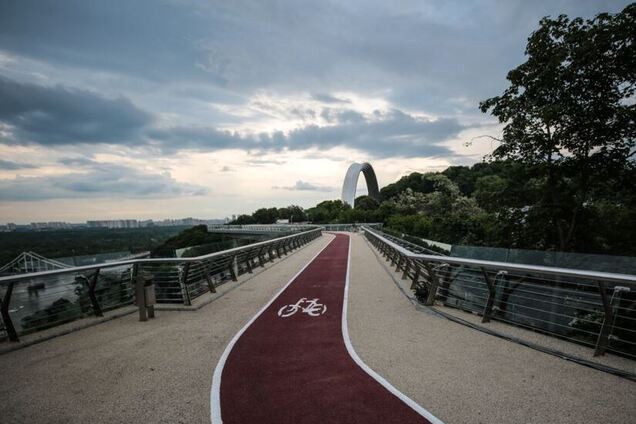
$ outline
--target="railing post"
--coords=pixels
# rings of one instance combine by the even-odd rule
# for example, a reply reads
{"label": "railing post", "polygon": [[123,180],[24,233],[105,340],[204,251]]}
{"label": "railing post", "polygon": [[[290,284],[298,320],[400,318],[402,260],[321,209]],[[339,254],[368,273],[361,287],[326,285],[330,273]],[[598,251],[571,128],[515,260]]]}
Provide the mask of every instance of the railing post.
{"label": "railing post", "polygon": [[238,281],[237,276],[237,274],[235,270],[236,255],[233,255],[229,263],[229,270],[233,281]]}
{"label": "railing post", "polygon": [[412,283],[411,284],[410,289],[413,290],[416,288],[419,278],[421,271],[420,272],[420,267],[414,261],[414,266],[415,270],[414,275],[412,279]]}
{"label": "railing post", "polygon": [[248,252],[248,254],[245,261],[248,273],[253,273],[251,261],[251,258]]}
{"label": "railing post", "polygon": [[11,318],[9,312],[9,306],[14,286],[14,282],[7,283],[8,284],[0,306],[0,310],[5,328],[10,341],[19,342],[19,338],[14,326]]}
{"label": "railing post", "polygon": [[139,265],[138,263],[134,263],[131,268],[131,288],[135,293],[135,305],[136,303],[138,298],[137,287],[137,277],[139,273]]}
{"label": "railing post", "polygon": [[448,298],[448,293],[450,290],[450,286],[454,278],[450,278],[452,277],[452,273],[453,267],[448,264],[443,264],[449,268],[448,273],[448,275],[444,278],[443,278],[441,282],[441,286],[442,290],[441,289],[440,299],[442,302],[446,302]]}
{"label": "railing post", "polygon": [[274,253],[273,255],[274,249],[274,248],[273,244],[268,246],[268,252],[269,262],[273,262],[274,258]]}
{"label": "railing post", "polygon": [[411,260],[408,258],[406,258],[406,262],[403,274],[402,275],[402,280],[408,279],[407,278],[408,274],[410,270]]}
{"label": "railing post", "polygon": [[216,293],[216,289],[213,282],[210,277],[209,274],[209,263],[208,261],[204,267],[204,273],[208,287],[211,293]]}
{"label": "railing post", "polygon": [[88,293],[95,315],[99,317],[103,317],[103,312],[95,293],[96,284],[97,284],[100,272],[100,268],[97,268],[93,277],[89,283],[88,288]]}
{"label": "railing post", "polygon": [[607,283],[603,281],[598,281],[598,285],[604,311],[604,317],[603,321],[596,344],[594,356],[599,356],[604,354],[609,342],[610,326],[613,321],[613,309],[606,292],[607,287]]}
{"label": "railing post", "polygon": [[263,254],[266,248],[265,246],[264,246],[259,249],[258,256],[259,260],[259,264],[261,267],[265,267],[265,259],[264,254]]}
{"label": "railing post", "polygon": [[496,294],[496,289],[495,284],[490,277],[487,270],[485,268],[481,267],[482,272],[488,289],[488,295],[485,307],[483,312],[482,323],[490,322],[493,307]]}
{"label": "railing post", "polygon": [[399,258],[396,264],[396,270],[394,271],[398,272],[401,268],[401,266],[404,260],[404,256],[398,253],[397,254]]}
{"label": "railing post", "polygon": [[391,256],[391,266],[395,265],[397,261],[397,257],[399,256],[399,253],[397,249],[394,249],[394,253]]}
{"label": "railing post", "polygon": [[429,276],[429,287],[426,300],[425,305],[430,306],[434,304],[437,292],[437,288],[439,287],[439,279],[437,275],[436,270],[427,262],[425,262],[424,265],[426,269]]}
{"label": "railing post", "polygon": [[189,271],[191,263],[190,262],[186,262],[183,268],[181,276],[182,280],[182,288],[184,295],[184,302],[186,306],[191,306],[191,300],[190,293],[189,293],[187,281],[188,281]]}
{"label": "railing post", "polygon": [[145,299],[144,279],[142,274],[137,273],[135,281],[135,289],[136,303],[138,307],[139,313],[139,321],[146,321],[148,320],[146,304]]}

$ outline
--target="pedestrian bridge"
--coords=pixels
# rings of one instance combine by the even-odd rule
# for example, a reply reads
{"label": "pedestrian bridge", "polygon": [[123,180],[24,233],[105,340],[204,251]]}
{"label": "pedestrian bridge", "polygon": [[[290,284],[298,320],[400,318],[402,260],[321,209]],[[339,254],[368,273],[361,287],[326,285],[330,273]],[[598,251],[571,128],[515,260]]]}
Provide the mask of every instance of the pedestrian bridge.
{"label": "pedestrian bridge", "polygon": [[[524,423],[628,423],[636,416],[636,363],[615,339],[624,333],[601,325],[590,348],[584,342],[550,336],[550,327],[522,325],[504,311],[501,297],[489,296],[489,289],[505,284],[534,284],[554,277],[555,270],[525,268],[524,281],[513,279],[523,271],[514,266],[484,262],[473,264],[457,259],[409,253],[408,246],[374,231],[332,233],[315,230],[284,237],[285,242],[268,241],[206,257],[172,263],[148,260],[112,265],[117,271],[74,270],[85,279],[72,284],[86,289],[86,318],[52,321],[17,321],[16,298],[2,305],[14,329],[7,331],[17,340],[0,342],[1,409],[3,422],[18,423],[118,422],[199,423],[217,422],[396,423],[418,422],[472,423],[481,422]],[[156,285],[163,281],[179,281],[177,294],[168,283],[156,295],[162,302],[153,307],[154,320],[139,312],[130,299],[143,295],[143,275],[151,275]],[[483,282],[486,293],[479,308],[472,309],[450,301],[457,296],[453,284],[477,284]],[[630,286],[630,277],[598,273],[593,276],[601,306],[606,300],[604,288]],[[561,270],[558,283],[562,290],[574,277],[580,287],[588,276]],[[3,277],[2,283],[19,297],[22,277]],[[116,274],[122,280],[131,273],[140,284],[122,288],[113,282]],[[586,288],[578,297],[591,304],[593,293]],[[50,279],[69,271],[60,269],[40,277]],[[509,292],[510,310],[520,308]],[[465,271],[472,266],[482,274]],[[104,277],[112,289],[104,290]]]}

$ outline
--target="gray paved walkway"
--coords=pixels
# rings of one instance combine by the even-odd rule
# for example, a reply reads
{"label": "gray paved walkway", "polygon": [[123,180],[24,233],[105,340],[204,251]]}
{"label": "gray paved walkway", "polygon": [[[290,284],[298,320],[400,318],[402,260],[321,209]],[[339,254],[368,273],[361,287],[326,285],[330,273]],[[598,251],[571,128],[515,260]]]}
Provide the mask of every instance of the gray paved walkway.
{"label": "gray paved walkway", "polygon": [[[133,314],[0,356],[0,421],[10,423],[73,423],[98,422],[209,423],[209,399],[212,374],[217,361],[229,340],[298,270],[329,242],[332,236],[325,235],[198,311],[176,312],[161,311],[156,320],[141,324]],[[397,288],[366,242],[356,234],[352,243],[350,287],[349,330],[355,349],[365,362],[402,391],[447,423],[547,423],[628,423],[636,416],[636,383],[573,364],[429,315],[413,307]]]}

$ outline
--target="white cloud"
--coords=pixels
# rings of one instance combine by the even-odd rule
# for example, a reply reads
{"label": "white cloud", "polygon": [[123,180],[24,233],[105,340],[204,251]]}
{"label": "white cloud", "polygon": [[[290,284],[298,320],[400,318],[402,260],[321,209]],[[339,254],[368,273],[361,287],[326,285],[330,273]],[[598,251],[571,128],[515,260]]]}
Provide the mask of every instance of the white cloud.
{"label": "white cloud", "polygon": [[[0,154],[5,166],[0,171],[0,222],[59,217],[91,218],[110,207],[109,216],[130,217],[177,214],[215,217],[247,212],[261,206],[310,205],[336,196],[349,162],[364,160],[372,161],[382,186],[413,170],[439,170],[450,164],[472,164],[493,148],[486,140],[465,144],[479,134],[497,135],[502,128],[477,110],[478,101],[502,92],[507,71],[522,62],[526,38],[544,15],[590,16],[601,11],[617,12],[629,1],[447,1],[281,2],[217,1],[159,2],[150,10],[145,3],[120,1],[101,2],[40,0],[0,3],[0,77],[5,90],[0,102]],[[36,182],[50,190],[50,200],[11,201],[27,188],[37,194]],[[214,195],[190,196],[202,188]],[[83,187],[86,201],[74,197]],[[124,2],[128,13],[119,13]]]}

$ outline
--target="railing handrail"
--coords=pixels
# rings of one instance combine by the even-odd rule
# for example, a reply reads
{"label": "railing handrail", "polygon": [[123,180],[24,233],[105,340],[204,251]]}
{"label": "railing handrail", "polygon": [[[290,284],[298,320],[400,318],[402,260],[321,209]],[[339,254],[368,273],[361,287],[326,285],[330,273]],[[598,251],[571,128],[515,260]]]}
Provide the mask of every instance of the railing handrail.
{"label": "railing handrail", "polygon": [[322,230],[322,226],[315,226],[315,228],[305,231],[277,238],[254,243],[247,245],[195,257],[181,258],[150,258],[134,259],[73,267],[56,270],[43,271],[32,273],[18,274],[0,277],[0,287],[7,283],[65,274],[69,274],[98,269],[113,268],[130,265],[139,264],[174,263],[180,263],[197,262],[228,255],[268,244],[275,243],[294,237]]}
{"label": "railing handrail", "polygon": [[444,256],[430,255],[414,253],[383,236],[369,227],[362,226],[361,229],[379,238],[402,255],[410,258],[438,262],[476,267],[496,268],[501,270],[526,272],[564,276],[581,278],[589,280],[600,280],[624,283],[636,285],[636,276],[627,274],[613,273],[597,271],[534,265],[502,262]]}

